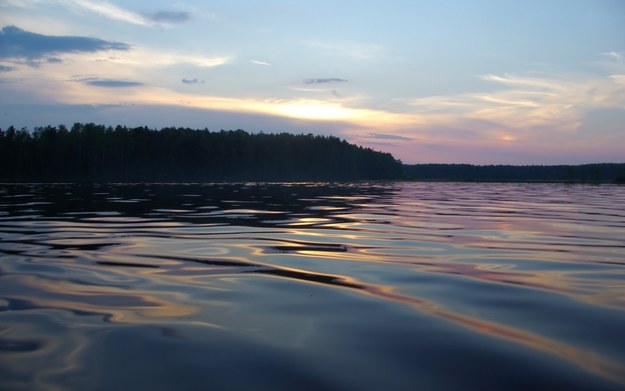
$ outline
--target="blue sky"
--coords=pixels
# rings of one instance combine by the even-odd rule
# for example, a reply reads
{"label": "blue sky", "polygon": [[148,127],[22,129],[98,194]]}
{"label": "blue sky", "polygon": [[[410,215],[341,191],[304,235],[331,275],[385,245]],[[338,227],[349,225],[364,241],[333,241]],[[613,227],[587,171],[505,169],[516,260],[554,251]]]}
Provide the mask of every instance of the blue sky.
{"label": "blue sky", "polygon": [[444,162],[491,164],[571,164],[595,162],[625,162],[625,0],[478,1],[196,1],[0,0],[0,127],[29,127],[87,122],[160,128],[166,126],[275,132],[333,134],[354,143],[390,152],[407,163]]}

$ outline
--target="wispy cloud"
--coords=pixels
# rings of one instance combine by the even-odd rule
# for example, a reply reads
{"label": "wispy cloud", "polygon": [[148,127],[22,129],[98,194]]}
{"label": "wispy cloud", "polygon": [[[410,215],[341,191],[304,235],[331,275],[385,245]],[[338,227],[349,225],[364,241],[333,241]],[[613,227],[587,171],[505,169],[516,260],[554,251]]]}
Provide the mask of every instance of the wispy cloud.
{"label": "wispy cloud", "polygon": [[[45,91],[61,91],[60,93],[46,94],[45,97],[59,103],[99,105],[104,104],[132,104],[174,106],[239,113],[248,113],[287,118],[304,121],[320,121],[337,123],[352,124],[357,127],[385,128],[418,123],[420,122],[411,115],[358,107],[350,107],[343,102],[314,99],[259,99],[242,97],[234,98],[206,95],[192,95],[153,85],[143,85],[128,78],[105,78],[85,76],[71,78],[75,82],[70,85],[58,80],[33,80],[27,85],[22,86],[41,96],[45,93],[41,88],[42,81],[46,86]],[[102,88],[96,91],[84,87],[143,87],[127,89],[122,96],[111,88]],[[37,75],[33,71],[29,74]]]}
{"label": "wispy cloud", "polygon": [[251,62],[258,65],[267,66],[271,66],[273,65],[269,63],[264,61],[256,60],[252,60]]}
{"label": "wispy cloud", "polygon": [[617,74],[613,75],[610,75],[610,78],[616,83],[625,87],[625,74]]}
{"label": "wispy cloud", "polygon": [[340,78],[311,78],[303,81],[304,84],[324,84],[341,83],[348,82],[348,80]]}
{"label": "wispy cloud", "polygon": [[64,0],[63,3],[68,5],[82,8],[99,14],[102,16],[112,19],[138,25],[146,26],[151,24],[151,20],[139,14],[121,8],[106,1],[90,0]]}
{"label": "wispy cloud", "polygon": [[130,45],[124,43],[107,41],[101,39],[77,36],[52,36],[39,34],[26,31],[14,26],[6,26],[0,32],[0,58],[23,58],[31,60],[38,59],[49,55],[53,55],[62,53],[93,52],[108,50],[126,51],[130,49]]}
{"label": "wispy cloud", "polygon": [[105,63],[118,64],[140,67],[145,69],[154,67],[171,66],[181,64],[186,64],[204,68],[209,68],[224,65],[232,61],[231,56],[211,56],[165,52],[156,49],[142,48],[137,48],[132,51],[122,56],[117,55],[113,56],[103,56],[93,59],[96,61]]}
{"label": "wispy cloud", "polygon": [[374,133],[369,133],[364,136],[364,138],[368,138],[380,140],[388,140],[409,141],[413,141],[416,139],[412,137],[410,137],[402,136],[394,134]]}
{"label": "wispy cloud", "polygon": [[82,79],[77,79],[76,81],[89,85],[99,87],[118,88],[135,87],[144,85],[143,83],[134,81],[121,80],[111,79],[89,78],[84,78]]}
{"label": "wispy cloud", "polygon": [[0,8],[18,7],[21,8],[33,8],[39,5],[43,1],[41,0],[3,0],[0,4]]}
{"label": "wispy cloud", "polygon": [[623,59],[623,54],[619,52],[614,51],[610,51],[610,52],[601,53],[601,55],[609,57],[616,60],[620,60]]}
{"label": "wispy cloud", "polygon": [[191,19],[191,14],[188,12],[164,11],[159,11],[154,13],[146,15],[147,18],[152,21],[158,23],[173,24],[186,22]]}
{"label": "wispy cloud", "polygon": [[462,129],[475,129],[474,139],[506,141],[551,140],[558,135],[570,134],[579,131],[588,113],[600,109],[612,109],[625,110],[625,75],[587,75],[558,73],[560,74],[522,75],[508,74],[496,75],[492,74],[481,76],[482,80],[494,83],[503,88],[487,92],[478,92],[447,96],[436,96],[414,99],[408,102],[413,108],[416,114],[424,116],[438,133],[430,135],[440,138],[444,135],[439,130],[443,128],[452,129],[452,135],[468,134]]}
{"label": "wispy cloud", "polygon": [[505,73],[502,75],[498,75],[490,74],[481,76],[481,79],[488,81],[492,81],[510,86],[528,87],[536,90],[549,91],[556,91],[564,89],[563,83],[556,78],[548,77],[550,78],[527,77]]}
{"label": "wispy cloud", "polygon": [[8,72],[14,70],[14,67],[1,64],[0,65],[0,72]]}
{"label": "wispy cloud", "polygon": [[141,26],[166,25],[176,24],[186,22],[191,19],[191,13],[184,11],[174,11],[160,10],[155,12],[142,14],[125,9],[103,0],[58,0],[63,4],[68,6],[76,10],[85,10],[96,13],[107,18],[132,24]]}
{"label": "wispy cloud", "polygon": [[194,65],[199,67],[208,68],[214,67],[226,64],[231,61],[231,57],[227,56],[218,56],[212,57],[197,55],[171,54],[161,54],[157,53],[152,56],[156,62],[165,65],[170,65],[184,63]]}
{"label": "wispy cloud", "polygon": [[489,99],[496,105],[491,109],[502,109],[509,114],[510,122],[519,121],[545,125],[552,121],[557,121],[571,124],[578,123],[581,117],[588,111],[603,108],[616,108],[625,109],[625,86],[621,85],[612,77],[569,75],[571,76],[550,76],[549,78],[525,77],[507,75],[503,77],[491,77],[487,79],[513,87],[496,93],[480,96],[483,101]]}
{"label": "wispy cloud", "polygon": [[196,78],[190,79],[182,78],[181,81],[183,84],[204,84],[204,81]]}

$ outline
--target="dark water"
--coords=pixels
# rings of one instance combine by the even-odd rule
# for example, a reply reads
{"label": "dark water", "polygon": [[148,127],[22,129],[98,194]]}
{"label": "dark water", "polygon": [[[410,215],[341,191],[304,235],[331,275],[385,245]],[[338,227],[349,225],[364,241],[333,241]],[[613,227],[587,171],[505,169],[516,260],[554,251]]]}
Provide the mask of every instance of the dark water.
{"label": "dark water", "polygon": [[67,390],[342,389],[399,390],[428,389],[623,389],[625,385],[625,187],[608,185],[365,183],[361,184],[111,185],[0,185],[0,389]]}

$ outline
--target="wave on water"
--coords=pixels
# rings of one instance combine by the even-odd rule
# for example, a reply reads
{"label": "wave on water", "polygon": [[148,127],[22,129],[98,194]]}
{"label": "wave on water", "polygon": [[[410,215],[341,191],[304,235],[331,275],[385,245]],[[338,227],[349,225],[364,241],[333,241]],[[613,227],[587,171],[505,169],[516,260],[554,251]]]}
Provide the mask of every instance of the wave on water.
{"label": "wave on water", "polygon": [[610,185],[424,183],[376,182],[368,183],[109,184],[2,184],[0,205],[0,389],[94,389],[143,388],[163,389],[248,388],[295,388],[303,384],[332,389],[463,389],[470,388],[619,389],[625,386],[625,224],[625,186]]}

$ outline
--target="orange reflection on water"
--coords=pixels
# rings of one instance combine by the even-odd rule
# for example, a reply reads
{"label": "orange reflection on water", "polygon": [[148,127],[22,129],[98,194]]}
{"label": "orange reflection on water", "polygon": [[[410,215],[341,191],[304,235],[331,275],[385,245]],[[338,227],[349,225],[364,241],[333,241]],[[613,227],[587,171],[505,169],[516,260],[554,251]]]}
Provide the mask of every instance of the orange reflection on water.
{"label": "orange reflection on water", "polygon": [[417,264],[430,266],[426,271],[430,272],[457,275],[482,281],[486,281],[500,283],[525,286],[560,292],[571,292],[575,290],[565,279],[561,279],[549,273],[537,273],[514,271],[505,271],[497,270],[501,265],[483,264],[451,263],[440,262],[442,263],[419,263]]}
{"label": "orange reflection on water", "polygon": [[13,281],[26,288],[22,293],[14,293],[7,298],[20,300],[35,308],[50,308],[70,311],[74,313],[80,312],[105,315],[109,321],[128,323],[143,323],[148,319],[172,318],[190,315],[198,311],[196,307],[182,303],[186,301],[183,294],[175,292],[143,292],[135,289],[131,291],[110,286],[86,285],[68,280],[57,280],[35,275],[21,275],[15,274],[2,276],[7,281]]}
{"label": "orange reflection on water", "polygon": [[[273,263],[263,262],[267,254],[263,249],[251,244],[236,243],[247,254],[241,258],[228,258],[233,262],[247,263],[250,267],[245,269],[247,273],[266,275],[275,278],[286,278],[312,284],[330,285],[336,288],[345,289],[381,299],[404,303],[425,314],[447,320],[464,328],[493,337],[502,339],[561,358],[583,369],[612,380],[625,384],[625,364],[612,360],[588,350],[582,349],[515,327],[477,318],[456,312],[428,299],[399,293],[390,285],[365,283],[355,278],[336,274],[330,275],[303,270],[292,266],[277,266],[276,259],[272,258]],[[537,273],[496,270],[504,266],[490,265],[478,265],[444,262],[413,262],[427,267],[426,271],[436,273],[453,274],[484,281],[519,285],[565,292],[569,289],[565,286],[553,286],[553,281],[544,279]],[[313,259],[353,260],[377,262],[390,262],[382,256],[372,257],[364,253],[345,251],[335,244],[318,242],[315,249],[307,242],[295,242],[279,248],[291,255],[295,255],[299,263],[304,256]],[[205,277],[211,273],[240,275],[241,271],[224,265],[222,270],[213,266],[193,266],[194,273],[186,273],[187,266],[181,264],[167,270],[160,270],[159,273],[167,273],[168,278],[180,279],[185,285],[206,283]]]}
{"label": "orange reflection on water", "polygon": [[[75,325],[70,331],[60,335],[49,333],[37,327],[36,322],[28,323],[29,317],[24,318],[23,323],[16,324],[1,333],[4,338],[9,341],[24,338],[41,342],[42,346],[38,350],[25,352],[21,351],[13,352],[3,351],[0,357],[0,365],[14,375],[11,379],[2,379],[2,387],[7,389],[59,391],[63,391],[68,388],[57,384],[58,380],[76,374],[84,364],[82,353],[91,348],[93,341],[85,331],[89,328],[82,328],[74,323],[77,319],[63,318],[63,314],[56,314],[58,319],[62,319],[68,324]],[[51,361],[49,357],[55,357]]]}
{"label": "orange reflection on water", "polygon": [[494,337],[503,339],[537,350],[542,351],[561,358],[579,367],[602,377],[621,383],[625,385],[625,363],[611,360],[605,357],[590,351],[584,350],[520,329],[460,314],[447,309],[436,303],[423,299],[396,293],[392,287],[386,286],[363,285],[350,278],[350,283],[360,287],[364,293],[377,297],[402,302],[411,306],[420,312],[433,316],[445,319],[465,328]]}

